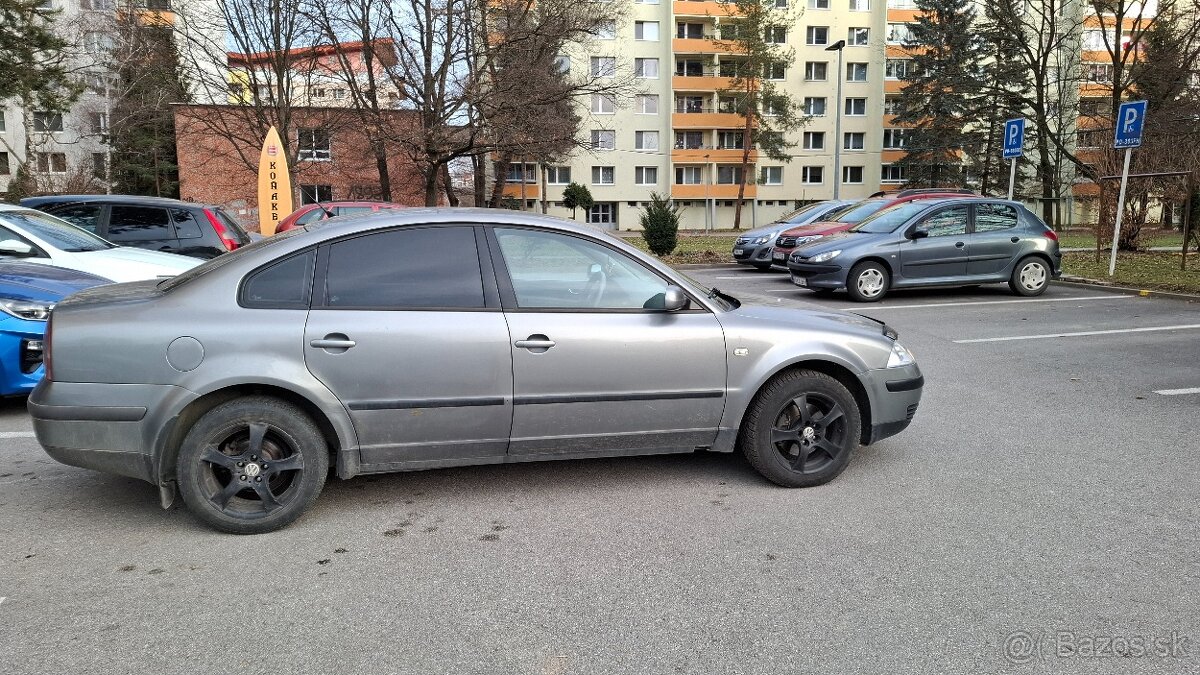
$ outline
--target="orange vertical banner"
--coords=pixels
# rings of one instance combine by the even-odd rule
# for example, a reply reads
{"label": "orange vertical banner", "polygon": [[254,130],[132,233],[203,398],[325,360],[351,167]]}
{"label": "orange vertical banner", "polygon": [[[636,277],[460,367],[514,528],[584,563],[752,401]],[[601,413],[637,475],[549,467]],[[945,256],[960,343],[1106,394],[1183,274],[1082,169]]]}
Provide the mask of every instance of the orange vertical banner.
{"label": "orange vertical banner", "polygon": [[292,193],[287,163],[280,137],[273,125],[268,132],[261,149],[258,176],[258,204],[260,232],[265,236],[274,234],[279,223],[292,212]]}

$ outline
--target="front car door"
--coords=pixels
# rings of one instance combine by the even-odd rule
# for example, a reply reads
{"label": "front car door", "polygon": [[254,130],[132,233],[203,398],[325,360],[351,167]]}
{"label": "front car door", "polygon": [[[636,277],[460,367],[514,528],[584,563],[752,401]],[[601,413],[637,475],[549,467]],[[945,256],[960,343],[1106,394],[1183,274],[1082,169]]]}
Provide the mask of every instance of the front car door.
{"label": "front car door", "polygon": [[1003,272],[1020,250],[1019,216],[1016,208],[1009,204],[989,202],[980,202],[975,204],[974,224],[973,233],[968,236],[968,256],[967,274],[973,276],[994,276]]}
{"label": "front car door", "polygon": [[332,390],[348,409],[358,435],[363,470],[378,471],[405,462],[452,463],[458,460],[505,456],[512,413],[512,367],[508,331],[495,286],[495,275],[481,268],[477,228],[464,225],[407,227],[371,232],[333,242],[320,248],[313,302],[305,329],[304,344],[308,369]]}
{"label": "front car door", "polygon": [[95,203],[75,203],[46,209],[47,212],[76,226],[95,234],[99,235],[103,205]]}
{"label": "front car door", "polygon": [[904,279],[922,281],[965,276],[968,256],[966,245],[970,208],[967,203],[943,207],[924,217],[909,229],[909,240],[900,246],[902,273]]}
{"label": "front car door", "polygon": [[657,311],[669,281],[621,251],[584,236],[544,230],[498,227],[490,231],[493,257],[512,340],[514,403],[510,455],[632,454],[691,450],[713,444],[724,406],[726,381],[726,353],[723,331],[714,314],[692,299],[688,308],[674,312]]}

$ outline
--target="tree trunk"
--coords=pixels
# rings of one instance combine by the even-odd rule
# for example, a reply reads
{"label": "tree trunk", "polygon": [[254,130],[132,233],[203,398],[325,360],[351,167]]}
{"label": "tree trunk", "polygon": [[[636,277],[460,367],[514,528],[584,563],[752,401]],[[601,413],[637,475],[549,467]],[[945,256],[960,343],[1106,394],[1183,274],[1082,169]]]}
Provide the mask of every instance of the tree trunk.
{"label": "tree trunk", "polygon": [[372,150],[376,162],[379,179],[380,193],[380,199],[383,201],[391,201],[392,197],[390,181],[390,169],[388,163],[388,157],[384,143],[377,139],[372,142]]}
{"label": "tree trunk", "polygon": [[472,155],[473,173],[473,202],[475,207],[482,207],[486,206],[486,177],[485,173],[486,161],[484,157],[480,155]]}
{"label": "tree trunk", "polygon": [[512,154],[502,154],[499,159],[495,164],[495,174],[493,180],[492,194],[488,205],[492,208],[498,208],[501,204],[503,197],[503,190],[506,180],[506,178],[512,158]]}
{"label": "tree trunk", "polygon": [[452,207],[459,207],[460,201],[454,189],[453,183],[448,164],[442,166],[441,176],[443,187],[447,200],[448,205]]}
{"label": "tree trunk", "polygon": [[548,214],[547,169],[547,166],[542,162],[539,166],[540,182],[542,214]]}
{"label": "tree trunk", "polygon": [[[740,221],[743,205],[744,196],[750,169],[750,163],[751,139],[755,112],[747,107],[745,114],[745,123],[743,141],[743,150],[737,200],[735,206],[735,214],[733,226],[733,230],[740,230]],[[715,221],[712,228],[716,228]]]}
{"label": "tree trunk", "polygon": [[440,164],[432,164],[426,168],[423,175],[425,184],[425,206],[430,207],[438,206],[438,199],[440,171]]}

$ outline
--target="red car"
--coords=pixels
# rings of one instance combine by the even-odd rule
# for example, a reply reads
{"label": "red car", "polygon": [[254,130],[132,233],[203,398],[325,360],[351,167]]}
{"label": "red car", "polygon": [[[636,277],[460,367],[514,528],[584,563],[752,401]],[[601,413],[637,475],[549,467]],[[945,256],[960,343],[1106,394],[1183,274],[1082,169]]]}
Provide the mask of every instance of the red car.
{"label": "red car", "polygon": [[920,199],[978,196],[969,190],[948,189],[943,191],[935,190],[908,190],[882,195],[876,195],[855,204],[842,211],[840,215],[831,221],[818,222],[786,230],[777,237],[772,252],[772,261],[774,265],[786,265],[788,257],[795,248],[811,242],[828,235],[848,230],[869,217],[885,209]]}
{"label": "red car", "polygon": [[276,232],[282,232],[317,221],[338,216],[376,212],[383,210],[407,208],[403,205],[389,202],[371,201],[331,201],[319,203],[307,204],[296,210],[284,219],[276,228]]}

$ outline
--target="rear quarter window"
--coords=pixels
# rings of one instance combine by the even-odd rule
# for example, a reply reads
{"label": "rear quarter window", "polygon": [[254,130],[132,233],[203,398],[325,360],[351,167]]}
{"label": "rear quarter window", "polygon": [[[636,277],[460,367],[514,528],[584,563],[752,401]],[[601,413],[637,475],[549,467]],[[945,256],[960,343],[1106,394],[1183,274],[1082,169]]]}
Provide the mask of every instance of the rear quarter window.
{"label": "rear quarter window", "polygon": [[247,308],[307,309],[309,304],[316,253],[313,248],[269,265],[250,274],[242,285],[241,304]]}

